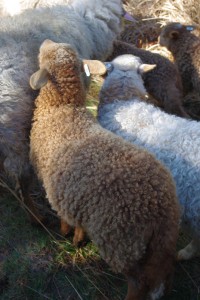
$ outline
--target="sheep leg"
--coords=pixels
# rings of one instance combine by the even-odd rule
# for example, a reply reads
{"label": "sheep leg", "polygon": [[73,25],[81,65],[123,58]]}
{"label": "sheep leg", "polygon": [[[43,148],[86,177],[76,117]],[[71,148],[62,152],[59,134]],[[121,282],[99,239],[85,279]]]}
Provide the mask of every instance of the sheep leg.
{"label": "sheep leg", "polygon": [[73,240],[73,245],[79,247],[81,246],[83,241],[85,237],[85,230],[84,232],[83,228],[76,226],[78,227],[75,227],[74,235]]}
{"label": "sheep leg", "polygon": [[60,229],[61,233],[63,236],[67,236],[70,232],[72,228],[71,227],[67,222],[62,219],[61,220],[61,225]]}
{"label": "sheep leg", "polygon": [[20,197],[22,201],[25,205],[26,211],[27,209],[28,213],[31,223],[36,224],[37,224],[43,221],[43,217],[40,214],[38,210],[35,206],[34,204],[31,196],[25,193],[20,189],[19,191]]}
{"label": "sheep leg", "polygon": [[125,300],[140,300],[145,298],[146,294],[145,287],[144,289],[141,285],[139,289],[139,287],[136,280],[134,280],[134,278],[130,276],[128,276],[128,287],[127,294]]}
{"label": "sheep leg", "polygon": [[31,175],[27,175],[26,180],[25,177],[21,178],[21,181],[17,180],[17,186],[19,186],[19,194],[21,199],[24,204],[25,207],[28,212],[31,223],[36,224],[41,223],[43,220],[44,219],[40,214],[38,210],[35,206],[32,198],[30,194],[30,192],[32,184],[32,180]]}
{"label": "sheep leg", "polygon": [[177,257],[178,260],[188,260],[194,257],[199,255],[200,253],[200,243],[198,241],[194,240],[192,240],[187,246],[178,252],[178,256]]}

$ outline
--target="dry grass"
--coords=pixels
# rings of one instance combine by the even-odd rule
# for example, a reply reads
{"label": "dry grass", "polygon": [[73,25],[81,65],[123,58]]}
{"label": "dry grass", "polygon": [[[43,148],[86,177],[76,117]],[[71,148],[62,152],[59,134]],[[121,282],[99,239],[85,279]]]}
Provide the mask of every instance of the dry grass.
{"label": "dry grass", "polygon": [[146,19],[154,19],[163,24],[167,22],[175,21],[183,23],[188,23],[195,24],[199,25],[200,17],[200,1],[198,0],[153,0],[146,1],[136,0],[126,0],[125,3],[125,7],[130,13],[139,18]]}
{"label": "dry grass", "polygon": [[[166,48],[159,45],[158,38],[163,26],[170,22],[179,22],[183,24],[194,25],[198,26],[193,32],[195,35],[200,36],[200,0],[192,0],[188,1],[184,0],[155,0],[151,1],[131,0],[126,0],[124,5],[126,10],[131,14],[132,14],[137,21],[134,23],[126,21],[124,25],[124,29],[120,38],[124,41],[133,44],[138,47],[157,53],[173,61],[173,58],[171,54]],[[200,121],[200,93],[192,92],[183,99],[183,105],[185,109],[193,119]]]}
{"label": "dry grass", "polygon": [[[192,0],[188,1],[184,0],[151,0],[147,1],[135,0],[126,0],[124,6],[129,13],[134,16],[137,21],[136,23],[125,22],[124,29],[121,36],[122,40],[132,43],[138,47],[157,52],[166,57],[172,60],[170,53],[164,48],[160,47],[158,43],[158,37],[160,33],[162,27],[169,22],[180,22],[180,23],[200,26],[200,1],[196,0]],[[198,36],[200,34],[200,30],[196,30],[195,32]]]}

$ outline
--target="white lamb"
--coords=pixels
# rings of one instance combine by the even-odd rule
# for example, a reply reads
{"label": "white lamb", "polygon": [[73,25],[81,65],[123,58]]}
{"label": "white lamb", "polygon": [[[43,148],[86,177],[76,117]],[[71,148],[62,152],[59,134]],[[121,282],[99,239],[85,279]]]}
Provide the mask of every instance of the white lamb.
{"label": "white lamb", "polygon": [[141,76],[142,72],[145,72],[146,65],[142,64],[140,58],[130,55],[122,55],[113,60],[108,66],[108,75],[102,87],[100,94],[100,102],[98,112],[98,120],[103,127],[113,132],[127,140],[148,150],[167,166],[171,172],[176,183],[178,197],[182,208],[182,217],[181,222],[182,228],[192,235],[192,242],[178,253],[178,259],[189,259],[199,254],[200,246],[200,145],[200,123],[196,121],[192,121],[181,118],[174,115],[170,115],[164,112],[150,104],[146,103],[146,93]]}

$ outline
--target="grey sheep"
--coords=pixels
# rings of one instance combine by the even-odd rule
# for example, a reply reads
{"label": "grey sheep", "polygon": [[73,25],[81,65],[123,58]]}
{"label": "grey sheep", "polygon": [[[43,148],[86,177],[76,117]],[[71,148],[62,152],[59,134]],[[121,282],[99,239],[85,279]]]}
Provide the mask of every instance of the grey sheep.
{"label": "grey sheep", "polygon": [[[174,253],[178,231],[179,210],[174,183],[168,171],[148,152],[132,145],[101,127],[85,107],[86,97],[86,87],[84,83],[83,63],[70,45],[55,43],[47,39],[40,47],[39,64],[41,69],[32,75],[30,80],[31,86],[35,89],[41,88],[40,93],[35,102],[36,107],[34,113],[30,139],[30,157],[33,165],[46,191],[47,197],[53,209],[57,211],[62,220],[71,226],[76,227],[74,241],[78,242],[80,232],[86,232],[98,247],[102,257],[111,267],[116,272],[122,272],[128,279],[128,292],[125,300],[131,300],[152,299],[158,299],[167,289],[166,285],[173,268]],[[99,69],[99,65],[96,66],[95,61],[87,61],[90,71],[105,72],[105,67]]]}
{"label": "grey sheep", "polygon": [[120,41],[114,41],[114,47],[113,52],[107,60],[111,60],[120,55],[127,54],[131,54],[140,57],[145,64],[156,64],[156,68],[149,72],[143,74],[144,83],[148,93],[152,96],[157,100],[157,105],[167,112],[173,114],[183,117],[187,118],[191,117],[184,111],[182,104],[182,100],[183,96],[181,79],[178,71],[175,65],[171,61],[164,57],[158,54],[142,49],[137,48],[134,46],[124,42]]}
{"label": "grey sheep", "polygon": [[30,9],[19,15],[11,17],[5,17],[0,19],[0,26],[1,30],[0,37],[0,112],[0,164],[4,168],[0,170],[0,174],[7,173],[17,187],[21,188],[23,193],[25,204],[31,205],[31,200],[29,196],[29,188],[31,183],[32,173],[29,161],[29,135],[31,124],[33,105],[33,100],[38,93],[32,91],[29,85],[29,76],[36,70],[38,53],[40,44],[47,38],[51,38],[57,41],[70,43],[78,52],[81,57],[104,59],[109,55],[112,50],[113,41],[119,33],[121,29],[121,21],[122,9],[121,0],[92,0],[74,0],[70,6],[55,6],[51,8]]}
{"label": "grey sheep", "polygon": [[158,108],[146,102],[145,98],[146,92],[142,78],[141,73],[145,70],[145,66],[139,58],[131,55],[122,55],[110,62],[109,73],[105,80],[100,93],[98,116],[98,120],[103,127],[120,136],[126,140],[143,148],[155,155],[168,169],[175,180],[178,198],[182,209],[181,223],[182,229],[192,237],[192,242],[183,249],[179,251],[178,258],[186,260],[200,254],[200,150],[200,123],[195,121],[189,120],[165,113]]}

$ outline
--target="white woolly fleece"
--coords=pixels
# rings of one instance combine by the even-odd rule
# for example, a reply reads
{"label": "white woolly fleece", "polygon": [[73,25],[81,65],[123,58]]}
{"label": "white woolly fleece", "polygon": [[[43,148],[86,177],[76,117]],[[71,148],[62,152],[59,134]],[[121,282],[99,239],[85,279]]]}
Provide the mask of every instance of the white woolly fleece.
{"label": "white woolly fleece", "polygon": [[98,114],[98,120],[103,127],[131,142],[140,146],[148,150],[153,154],[170,170],[176,183],[178,197],[182,207],[182,224],[183,228],[188,230],[195,238],[200,239],[200,123],[195,121],[188,120],[168,114],[153,106],[135,98],[127,101],[123,100],[116,100],[112,103],[100,106]]}

